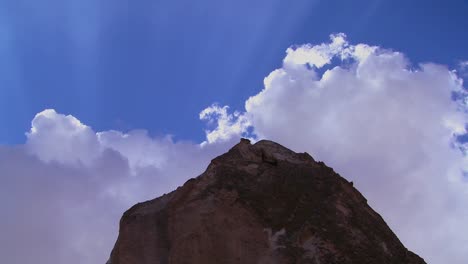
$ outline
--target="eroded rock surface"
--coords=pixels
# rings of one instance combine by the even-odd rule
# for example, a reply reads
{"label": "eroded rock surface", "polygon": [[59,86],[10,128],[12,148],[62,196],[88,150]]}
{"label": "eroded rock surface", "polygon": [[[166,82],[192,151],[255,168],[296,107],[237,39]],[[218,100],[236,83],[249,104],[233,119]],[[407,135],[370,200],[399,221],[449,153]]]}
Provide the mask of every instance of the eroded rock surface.
{"label": "eroded rock surface", "polygon": [[119,235],[108,264],[219,263],[297,263],[328,264],[335,263],[410,264],[425,263],[423,259],[405,248],[378,213],[369,207],[365,198],[347,181],[322,162],[316,162],[308,153],[296,153],[272,141],[260,141],[253,145],[244,139],[228,152],[214,159],[203,174],[186,182],[183,186],[172,192],[156,199],[135,205],[124,214],[121,220]]}

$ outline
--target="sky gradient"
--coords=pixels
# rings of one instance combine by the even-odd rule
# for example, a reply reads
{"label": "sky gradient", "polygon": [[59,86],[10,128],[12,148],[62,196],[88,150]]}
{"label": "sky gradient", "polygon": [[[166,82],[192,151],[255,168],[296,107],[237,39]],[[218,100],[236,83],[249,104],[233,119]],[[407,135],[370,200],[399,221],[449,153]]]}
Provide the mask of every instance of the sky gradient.
{"label": "sky gradient", "polygon": [[227,150],[242,137],[274,140],[298,152],[306,151],[354,183],[408,248],[435,264],[464,264],[468,258],[468,212],[467,108],[468,52],[468,2],[460,0],[442,1],[337,1],[279,1],[122,1],[0,0],[0,120],[3,125],[0,131],[0,254],[6,263],[35,263],[104,264],[116,239],[120,215],[131,205],[166,193],[203,172],[211,159]]}

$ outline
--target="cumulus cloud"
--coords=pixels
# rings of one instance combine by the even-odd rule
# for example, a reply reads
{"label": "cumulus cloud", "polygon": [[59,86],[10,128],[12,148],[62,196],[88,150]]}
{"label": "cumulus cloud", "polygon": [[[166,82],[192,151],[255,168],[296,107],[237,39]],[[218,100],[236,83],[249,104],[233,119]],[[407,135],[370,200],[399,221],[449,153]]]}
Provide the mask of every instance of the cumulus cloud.
{"label": "cumulus cloud", "polygon": [[330,63],[332,58],[337,54],[342,53],[348,45],[348,43],[345,39],[346,36],[342,33],[334,35],[330,35],[331,43],[327,44],[315,45],[308,44],[295,48],[293,47],[286,50],[287,55],[284,60],[284,64],[308,64],[315,67],[320,68],[325,65]]}
{"label": "cumulus cloud", "polygon": [[27,139],[27,145],[30,152],[37,155],[40,159],[46,162],[55,161],[63,163],[72,163],[76,165],[81,164],[89,164],[92,160],[96,158],[100,151],[96,136],[93,130],[89,127],[83,124],[77,119],[70,115],[67,116],[56,113],[54,109],[47,109],[35,115],[32,124],[30,132],[26,133]]}
{"label": "cumulus cloud", "polygon": [[36,263],[40,264],[61,263],[79,264],[86,263],[105,263],[117,236],[119,219],[123,212],[135,203],[150,199],[171,191],[188,179],[201,173],[212,158],[226,151],[233,142],[202,145],[192,142],[175,142],[169,137],[151,137],[143,130],[126,132],[108,131],[96,132],[71,115],[64,115],[50,109],[37,114],[33,119],[31,129],[27,134],[27,142],[23,145],[6,147],[0,145],[0,172],[2,183],[0,187],[0,204],[3,214],[0,220],[2,234],[0,238],[0,254],[4,263]]}
{"label": "cumulus cloud", "polygon": [[[308,44],[287,49],[282,67],[273,71],[264,81],[264,89],[245,102],[245,112],[237,114],[238,118],[246,119],[257,138],[268,138],[282,143],[298,151],[307,151],[316,158],[324,161],[345,177],[355,182],[358,189],[362,191],[374,208],[383,215],[391,227],[408,247],[423,256],[430,263],[464,263],[468,257],[468,239],[465,235],[467,231],[468,213],[465,209],[468,204],[468,186],[465,174],[468,168],[463,145],[457,138],[466,134],[467,112],[463,83],[456,73],[445,66],[432,63],[413,65],[403,53],[365,44],[351,45],[344,34],[331,35],[331,42],[317,45]],[[459,94],[463,100],[453,100],[453,93]],[[323,74],[319,74],[318,68],[325,70]]]}
{"label": "cumulus cloud", "polygon": [[331,34],[330,37],[331,43],[323,43],[319,45],[306,44],[301,46],[291,47],[286,50],[286,56],[283,61],[285,67],[296,65],[308,65],[312,67],[321,68],[331,63],[333,58],[338,57],[342,60],[353,58],[360,60],[364,60],[378,48],[374,47],[365,44],[351,45],[347,42],[345,33]]}
{"label": "cumulus cloud", "polygon": [[228,114],[228,106],[221,107],[217,104],[213,104],[213,105],[203,110],[199,115],[200,119],[208,122],[210,124],[216,123],[214,129],[206,131],[206,140],[203,144],[211,143],[222,142],[232,139],[234,137],[239,137],[241,136],[248,137],[248,129],[250,125],[249,119],[245,116],[236,111],[232,114]]}

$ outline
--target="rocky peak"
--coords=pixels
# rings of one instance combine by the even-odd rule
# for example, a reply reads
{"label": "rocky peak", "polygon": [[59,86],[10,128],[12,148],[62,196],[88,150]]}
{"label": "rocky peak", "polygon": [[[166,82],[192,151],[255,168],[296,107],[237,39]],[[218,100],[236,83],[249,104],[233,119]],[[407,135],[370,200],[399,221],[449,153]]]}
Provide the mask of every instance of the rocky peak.
{"label": "rocky peak", "polygon": [[370,208],[365,198],[347,181],[322,162],[316,162],[308,153],[296,153],[272,141],[262,140],[252,145],[249,140],[244,139],[224,154],[212,160],[206,171],[198,177],[190,180],[176,190],[159,198],[135,205],[124,214],[121,220],[119,236],[108,263],[113,264],[198,263],[380,263],[406,263],[410,264],[425,263],[421,258],[406,249],[378,214]]}

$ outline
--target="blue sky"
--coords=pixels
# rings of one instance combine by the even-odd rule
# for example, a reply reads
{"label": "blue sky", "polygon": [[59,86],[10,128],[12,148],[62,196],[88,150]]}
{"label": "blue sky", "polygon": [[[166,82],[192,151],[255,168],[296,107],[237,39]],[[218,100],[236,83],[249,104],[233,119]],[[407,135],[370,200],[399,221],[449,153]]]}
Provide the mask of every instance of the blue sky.
{"label": "blue sky", "polygon": [[70,264],[105,263],[117,236],[119,219],[124,211],[134,204],[169,192],[189,179],[201,174],[213,158],[225,152],[242,137],[271,139],[297,152],[308,152],[317,160],[321,160],[354,184],[407,247],[434,264],[465,264],[468,257],[468,139],[468,33],[468,1],[306,0],[289,1],[153,0],[128,1],[118,0],[0,0],[0,209],[0,255],[5,263]]}
{"label": "blue sky", "polygon": [[0,132],[0,142],[4,144],[19,144],[25,141],[24,132],[29,130],[31,120],[37,112],[47,108],[53,108],[62,113],[73,114],[98,131],[111,129],[126,130],[144,128],[154,135],[171,134],[176,138],[199,141],[204,138],[204,124],[198,120],[198,113],[213,102],[243,111],[245,99],[262,89],[264,77],[274,69],[279,67],[286,48],[295,44],[323,42],[331,33],[345,32],[350,40],[356,43],[362,42],[394,49],[405,53],[413,63],[431,61],[455,67],[459,60],[468,60],[468,34],[466,34],[468,1],[455,0],[445,1],[386,1],[382,0],[330,1],[301,0],[295,1],[264,0],[258,1],[134,1],[114,0],[110,1],[0,0],[0,122],[4,125]]}

